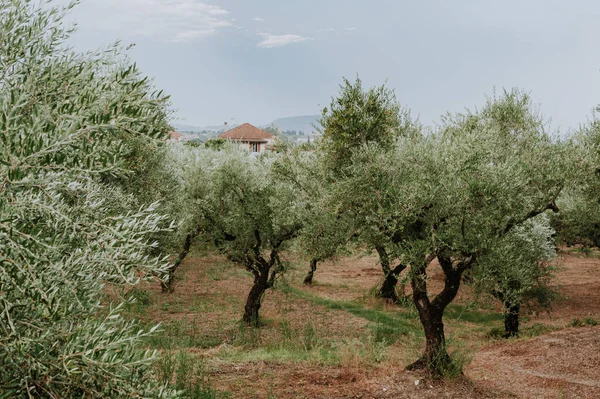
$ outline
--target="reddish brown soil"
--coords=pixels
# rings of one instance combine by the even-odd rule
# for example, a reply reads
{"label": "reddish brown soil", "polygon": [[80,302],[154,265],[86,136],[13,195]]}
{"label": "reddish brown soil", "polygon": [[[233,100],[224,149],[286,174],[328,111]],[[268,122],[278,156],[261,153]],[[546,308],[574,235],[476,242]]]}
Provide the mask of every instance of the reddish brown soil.
{"label": "reddish brown soil", "polygon": [[[523,398],[600,398],[600,326],[591,327],[568,328],[531,339],[500,341],[480,350],[475,356],[466,373],[468,377],[492,389],[506,389]],[[562,299],[550,313],[545,313],[531,319],[530,323],[541,323],[559,328],[567,325],[574,319],[582,320],[586,318],[600,320],[600,259],[595,255],[587,257],[566,252],[562,256],[558,278]]]}
{"label": "reddish brown soil", "polygon": [[[538,398],[600,398],[600,327],[566,328],[573,319],[600,318],[600,258],[596,255],[587,257],[565,252],[558,278],[563,299],[550,313],[529,313],[522,325],[523,329],[540,322],[558,331],[532,338],[492,341],[484,336],[491,326],[452,320],[446,320],[448,334],[464,342],[471,351],[472,363],[465,368],[465,376],[453,381],[431,381],[418,374],[403,371],[404,362],[416,358],[408,342],[398,342],[387,351],[391,353],[381,364],[365,363],[351,355],[339,366],[330,366],[311,361],[280,360],[276,361],[234,360],[220,355],[221,350],[236,344],[228,341],[221,348],[187,349],[208,359],[212,384],[220,390],[231,392],[233,398]],[[144,287],[150,294],[152,304],[142,316],[147,321],[164,322],[186,320],[194,323],[198,334],[213,334],[220,328],[224,334],[236,329],[252,278],[239,267],[232,266],[218,256],[190,257],[182,266],[174,295],[162,295],[157,284]],[[346,339],[362,339],[368,331],[369,322],[346,311],[334,310],[292,297],[276,289],[265,296],[261,315],[267,322],[260,330],[260,345],[276,342],[281,336],[281,324],[285,322],[298,331],[311,323],[325,338]],[[390,312],[407,311],[391,304],[385,304],[367,293],[381,282],[382,273],[376,257],[366,256],[319,264],[315,275],[316,283],[311,287],[303,287],[301,283],[308,263],[290,259],[293,266],[285,278],[292,286],[314,296],[339,301],[355,301]],[[428,287],[432,295],[440,291],[443,285],[443,274],[437,265],[431,265]],[[462,286],[455,303],[469,304],[472,298],[471,289]],[[502,327],[499,320],[494,326]]]}
{"label": "reddish brown soil", "polygon": [[219,387],[226,389],[235,388],[237,398],[266,398],[270,397],[304,399],[339,399],[428,398],[505,398],[507,394],[493,388],[477,386],[465,378],[460,378],[455,381],[446,382],[424,379],[418,375],[403,371],[402,367],[387,366],[371,370],[364,370],[345,367],[323,367],[300,364],[271,364],[263,362],[258,362],[241,365],[221,365],[217,374],[227,376],[219,379]]}
{"label": "reddish brown soil", "polygon": [[550,313],[543,314],[536,318],[536,322],[552,325],[561,326],[576,318],[582,319],[587,317],[600,318],[600,259],[596,251],[590,256],[579,255],[567,252],[563,252],[558,264],[559,270],[557,274],[560,294],[563,298],[555,305]]}
{"label": "reddish brown soil", "polygon": [[484,349],[477,353],[467,372],[467,376],[492,389],[506,389],[524,398],[600,398],[600,327],[583,327],[581,328],[571,328],[527,340],[499,343]]}

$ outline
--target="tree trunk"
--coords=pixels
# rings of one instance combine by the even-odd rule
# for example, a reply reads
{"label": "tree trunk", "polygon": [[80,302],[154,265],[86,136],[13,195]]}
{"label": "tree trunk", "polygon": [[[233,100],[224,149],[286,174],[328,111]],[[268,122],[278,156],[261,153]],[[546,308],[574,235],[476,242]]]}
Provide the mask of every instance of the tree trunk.
{"label": "tree trunk", "polygon": [[440,375],[451,364],[451,359],[447,351],[443,323],[443,314],[445,309],[457,295],[460,285],[462,274],[474,261],[473,257],[466,258],[455,267],[452,266],[452,261],[449,257],[437,256],[445,275],[445,283],[444,288],[431,302],[428,296],[426,282],[426,269],[431,260],[426,260],[422,265],[415,267],[411,281],[413,292],[413,300],[418,312],[420,321],[424,330],[426,341],[425,350],[420,359],[408,366],[406,370],[427,369],[434,375]]}
{"label": "tree trunk", "polygon": [[380,294],[382,298],[387,298],[396,303],[400,301],[397,295],[396,289],[398,281],[398,277],[401,272],[407,267],[403,265],[399,265],[389,272],[385,277],[382,286],[380,290]]}
{"label": "tree trunk", "polygon": [[426,342],[425,345],[425,350],[421,358],[411,365],[413,369],[422,368],[428,369],[435,375],[439,375],[447,366],[451,360],[446,348],[444,325],[442,320],[443,312],[430,306],[430,308],[419,310],[420,320],[424,330]]}
{"label": "tree trunk", "polygon": [[174,263],[169,269],[167,279],[166,281],[161,281],[161,287],[163,293],[172,293],[174,290],[174,275],[176,271],[188,254],[192,243],[194,238],[200,233],[200,229],[195,229],[187,235],[185,241],[183,251],[179,255],[177,259]]}
{"label": "tree trunk", "polygon": [[312,285],[313,281],[314,272],[316,271],[317,267],[318,260],[313,258],[310,262],[310,267],[309,271],[304,279],[303,283],[306,285]]}
{"label": "tree trunk", "polygon": [[262,298],[265,292],[269,287],[269,267],[261,267],[260,269],[253,271],[254,275],[254,283],[248,295],[243,316],[243,322],[249,325],[255,326],[259,326],[259,312],[261,305]]}
{"label": "tree trunk", "polygon": [[519,327],[520,303],[512,303],[509,301],[504,301],[505,313],[504,323],[505,327],[505,338],[518,337],[519,333]]}
{"label": "tree trunk", "polygon": [[383,246],[377,246],[376,249],[379,255],[380,261],[384,275],[384,280],[378,294],[383,298],[388,299],[395,303],[400,302],[396,292],[396,288],[399,274],[407,267],[401,264],[392,270],[390,267],[389,255]]}

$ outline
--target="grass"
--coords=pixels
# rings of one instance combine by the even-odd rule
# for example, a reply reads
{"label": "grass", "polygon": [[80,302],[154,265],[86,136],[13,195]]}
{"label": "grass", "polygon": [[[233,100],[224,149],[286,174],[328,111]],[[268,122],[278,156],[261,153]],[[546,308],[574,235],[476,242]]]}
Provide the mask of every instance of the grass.
{"label": "grass", "polygon": [[503,315],[499,313],[489,312],[483,312],[473,309],[469,306],[462,305],[456,304],[450,304],[446,309],[444,315],[447,319],[451,319],[471,322],[481,324],[487,324],[492,323],[503,320]]}
{"label": "grass", "polygon": [[[281,362],[306,362],[325,365],[359,364],[364,365],[380,363],[387,358],[387,349],[394,343],[409,336],[422,335],[419,327],[410,311],[399,313],[366,308],[364,304],[324,299],[298,290],[287,294],[296,296],[295,300],[305,300],[312,304],[327,309],[324,311],[314,310],[307,321],[300,323],[288,321],[289,304],[283,303],[278,307],[278,313],[284,317],[273,320],[262,317],[262,328],[250,328],[236,319],[218,319],[215,327],[207,329],[202,317],[164,322],[156,333],[145,341],[150,348],[162,350],[184,350],[188,348],[208,349],[218,347],[218,355],[220,359],[235,362],[272,361]],[[329,310],[348,312],[370,322],[366,328],[346,334],[332,334],[326,324]],[[173,303],[179,307],[184,306],[175,300],[164,302],[160,305],[160,311],[169,313]],[[199,304],[192,304],[191,308],[199,308]],[[147,323],[141,327],[151,327],[152,323]],[[144,313],[143,309],[138,309],[139,313]]]}
{"label": "grass", "polygon": [[[248,328],[236,318],[219,318],[213,328],[207,329],[201,316],[197,318],[166,321],[154,336],[147,338],[146,342],[149,347],[157,349],[179,350],[189,348],[209,349],[218,347],[218,358],[234,362],[271,361],[280,362],[306,362],[325,365],[361,364],[365,365],[382,363],[388,356],[388,348],[398,342],[407,347],[414,347],[415,357],[422,346],[423,334],[415,308],[411,304],[386,311],[381,302],[343,301],[320,297],[285,283],[277,286],[286,297],[277,306],[277,313],[282,317],[270,320],[263,317],[263,328]],[[329,332],[322,319],[327,318],[327,311],[345,312],[368,322],[363,330]],[[463,320],[486,325],[502,319],[502,315],[479,312],[462,305],[451,305],[446,312],[446,317],[452,321]],[[297,303],[303,301],[312,305],[310,319],[302,324],[290,322],[291,303]],[[218,311],[219,307],[204,298],[204,302],[195,300],[186,307],[199,314]],[[166,312],[187,310],[178,299],[162,302],[160,310]],[[139,301],[147,306],[150,301]]]}
{"label": "grass", "polygon": [[209,377],[204,363],[202,359],[196,356],[188,354],[182,351],[165,351],[156,364],[156,370],[157,376],[160,382],[178,391],[183,392],[186,398],[193,399],[224,399],[232,397],[226,392],[218,392],[212,388]]}
{"label": "grass", "polygon": [[[291,267],[288,273],[279,277],[275,289],[267,291],[261,311],[261,328],[249,328],[239,320],[251,278],[245,271],[213,254],[195,257],[182,267],[175,293],[170,295],[161,295],[156,285],[131,291],[134,300],[126,309],[129,316],[144,320],[143,326],[153,326],[158,319],[163,321],[158,333],[145,340],[147,348],[158,349],[165,357],[160,363],[162,379],[170,384],[186,390],[192,398],[224,398],[228,395],[217,392],[212,386],[209,376],[232,392],[232,397],[290,398],[292,390],[301,398],[307,386],[313,386],[322,398],[334,393],[315,386],[314,375],[328,374],[328,383],[349,387],[353,382],[336,380],[347,373],[361,381],[366,375],[369,380],[383,370],[394,370],[419,358],[424,346],[424,337],[415,307],[410,301],[393,307],[368,292],[368,288],[377,283],[377,276],[369,264],[349,264],[356,270],[368,269],[359,284],[346,283],[329,264],[316,273],[330,273],[321,285],[317,282],[312,289],[302,286],[303,270],[299,271]],[[494,338],[490,330],[502,326],[503,316],[491,306],[487,308],[466,301],[450,304],[444,316],[448,349],[453,362],[443,373],[444,380],[458,377],[474,352]],[[534,337],[558,329],[542,324],[532,324],[523,319],[520,338]],[[572,326],[595,325],[599,320],[588,318],[571,321]],[[288,381],[289,376],[301,375],[306,369],[312,377],[299,383]],[[256,375],[252,381],[239,381],[240,376]]]}
{"label": "grass", "polygon": [[569,327],[579,327],[592,326],[596,326],[599,324],[599,320],[589,317],[587,317],[583,319],[574,319],[569,323]]}
{"label": "grass", "polygon": [[565,252],[578,255],[581,255],[585,257],[599,258],[600,254],[597,249],[588,247],[586,246],[580,246],[582,247],[577,247],[569,248],[563,251]]}
{"label": "grass", "polygon": [[297,297],[310,301],[312,304],[322,306],[331,310],[335,310],[344,311],[373,323],[369,327],[374,331],[377,343],[384,341],[391,344],[408,335],[417,336],[422,336],[422,331],[416,320],[416,313],[412,310],[401,312],[389,312],[378,309],[368,308],[358,302],[340,301],[319,297],[288,285],[285,289],[285,291]]}

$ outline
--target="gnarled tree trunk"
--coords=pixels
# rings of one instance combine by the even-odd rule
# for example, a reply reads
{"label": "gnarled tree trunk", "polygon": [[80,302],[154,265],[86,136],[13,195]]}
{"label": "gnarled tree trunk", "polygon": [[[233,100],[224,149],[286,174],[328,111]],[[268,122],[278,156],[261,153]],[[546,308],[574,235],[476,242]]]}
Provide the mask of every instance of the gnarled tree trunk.
{"label": "gnarled tree trunk", "polygon": [[521,303],[517,300],[512,300],[507,297],[504,293],[498,290],[492,291],[492,295],[497,299],[503,303],[504,311],[504,332],[503,337],[506,338],[517,337],[519,334],[519,320]]}
{"label": "gnarled tree trunk", "polygon": [[318,259],[312,259],[310,262],[310,266],[309,271],[304,279],[303,283],[306,285],[312,285],[313,281],[314,273],[316,271],[317,267]]}
{"label": "gnarled tree trunk", "polygon": [[256,326],[259,324],[259,311],[261,306],[262,298],[265,292],[269,287],[268,281],[269,281],[269,267],[264,267],[254,272],[254,283],[248,295],[244,310],[243,320],[246,324]]}
{"label": "gnarled tree trunk", "polygon": [[174,290],[174,276],[176,271],[188,254],[193,240],[201,231],[199,227],[188,234],[186,237],[183,249],[174,263],[169,269],[166,281],[161,281],[161,287],[163,293],[172,293]]}
{"label": "gnarled tree trunk", "polygon": [[521,303],[516,303],[508,301],[504,301],[504,321],[505,331],[504,336],[505,338],[516,337],[519,335],[519,319]]}
{"label": "gnarled tree trunk", "polygon": [[384,280],[378,294],[383,298],[388,299],[395,303],[399,301],[399,299],[396,293],[396,289],[399,274],[407,267],[401,264],[392,269],[390,267],[389,255],[383,246],[377,246],[376,249],[378,253],[384,275]]}
{"label": "gnarled tree trunk", "polygon": [[474,263],[474,257],[468,257],[453,267],[451,258],[439,255],[439,260],[445,275],[444,289],[431,301],[428,296],[426,282],[426,269],[432,258],[428,259],[422,264],[414,268],[411,283],[413,291],[413,301],[418,311],[419,317],[425,333],[426,343],[424,353],[418,360],[407,367],[408,370],[427,369],[434,375],[439,375],[450,365],[451,359],[447,351],[444,331],[443,314],[445,309],[457,295],[460,285],[462,273]]}
{"label": "gnarled tree trunk", "polygon": [[272,288],[275,282],[276,275],[282,270],[283,266],[276,250],[272,250],[268,261],[261,257],[248,261],[246,265],[247,269],[251,271],[254,276],[254,283],[248,295],[244,311],[243,320],[247,325],[256,326],[260,325],[259,312],[263,296],[267,289]]}

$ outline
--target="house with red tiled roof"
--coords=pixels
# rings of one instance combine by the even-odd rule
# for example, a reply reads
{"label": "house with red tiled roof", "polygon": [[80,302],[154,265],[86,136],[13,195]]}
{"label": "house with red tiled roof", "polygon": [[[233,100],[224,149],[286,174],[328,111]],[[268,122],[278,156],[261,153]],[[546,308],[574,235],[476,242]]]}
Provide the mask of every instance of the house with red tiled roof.
{"label": "house with red tiled roof", "polygon": [[170,131],[169,134],[170,137],[169,138],[170,140],[176,142],[180,142],[181,140],[184,135],[178,132],[174,131]]}
{"label": "house with red tiled roof", "polygon": [[251,152],[262,152],[269,150],[275,139],[275,136],[248,123],[245,123],[234,128],[219,135],[218,137],[232,141],[239,142],[244,146],[248,146],[248,150]]}

